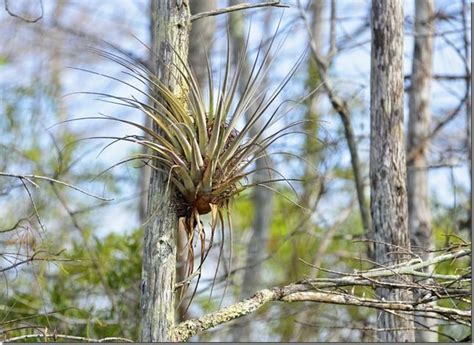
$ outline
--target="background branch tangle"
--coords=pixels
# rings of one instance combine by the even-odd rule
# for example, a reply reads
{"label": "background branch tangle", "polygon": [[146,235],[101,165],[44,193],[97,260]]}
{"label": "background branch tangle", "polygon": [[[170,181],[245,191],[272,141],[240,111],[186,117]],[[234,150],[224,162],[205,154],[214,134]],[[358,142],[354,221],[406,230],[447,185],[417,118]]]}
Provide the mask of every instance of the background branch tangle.
{"label": "background branch tangle", "polygon": [[[288,302],[312,302],[366,307],[403,313],[436,313],[438,318],[444,320],[453,320],[461,324],[471,325],[471,310],[463,310],[452,308],[439,307],[428,303],[437,300],[448,298],[458,299],[469,298],[471,294],[470,287],[471,283],[470,272],[460,275],[447,276],[434,274],[429,276],[436,281],[429,284],[424,284],[423,280],[417,281],[406,280],[404,284],[376,280],[381,277],[408,276],[426,278],[426,274],[421,269],[465,257],[471,254],[470,243],[450,252],[439,255],[428,261],[423,261],[416,259],[394,266],[383,267],[363,272],[345,273],[338,273],[344,277],[338,278],[316,278],[305,280],[281,287],[258,291],[253,297],[197,319],[184,321],[176,326],[172,332],[172,338],[176,341],[185,341],[196,334],[254,312],[266,304],[273,301]],[[377,287],[415,289],[423,292],[424,299],[409,301],[384,301],[357,296],[352,292],[347,292],[342,288],[354,288],[358,286],[366,286],[376,290]]]}
{"label": "background branch tangle", "polygon": [[[171,338],[175,341],[187,341],[190,337],[220,325],[255,312],[269,302],[310,302],[372,308],[400,313],[401,317],[405,313],[414,313],[421,315],[434,312],[439,320],[450,320],[460,324],[471,326],[471,310],[441,307],[429,303],[433,301],[445,299],[462,300],[466,301],[471,295],[470,287],[471,283],[470,271],[460,275],[445,275],[433,273],[429,276],[433,280],[428,284],[422,283],[428,275],[421,270],[444,262],[457,260],[470,256],[471,252],[470,244],[456,246],[449,251],[436,256],[426,261],[415,259],[398,265],[351,273],[344,273],[332,272],[343,277],[337,278],[316,278],[308,279],[281,287],[266,289],[256,292],[251,298],[234,304],[196,319],[187,320],[177,325],[171,331]],[[353,292],[355,287],[368,287],[372,289],[379,287],[412,289],[421,292],[423,299],[410,301],[391,301],[387,302],[365,297],[366,291],[362,291],[362,297]],[[5,343],[34,338],[79,340],[89,342],[108,342],[112,341],[127,342],[132,340],[121,338],[115,338],[93,339],[48,333],[47,329],[40,334],[33,334],[4,339]],[[382,281],[377,278],[410,276],[421,279],[417,281],[407,280],[403,283]],[[350,288],[351,292],[346,291]]]}

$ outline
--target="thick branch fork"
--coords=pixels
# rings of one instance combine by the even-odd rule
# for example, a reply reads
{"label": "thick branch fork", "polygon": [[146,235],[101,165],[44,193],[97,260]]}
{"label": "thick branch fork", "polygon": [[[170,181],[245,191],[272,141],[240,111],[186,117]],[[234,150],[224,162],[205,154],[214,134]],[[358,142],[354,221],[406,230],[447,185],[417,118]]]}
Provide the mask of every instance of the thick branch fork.
{"label": "thick branch fork", "polygon": [[[375,278],[401,275],[418,276],[424,272],[417,271],[422,268],[469,255],[471,249],[467,249],[441,255],[426,261],[417,260],[408,262],[403,266],[401,265],[371,270],[366,272],[347,275],[341,278],[322,279],[311,279],[281,287],[261,290],[252,297],[197,319],[188,320],[177,325],[172,331],[170,338],[176,341],[185,341],[194,335],[219,325],[252,313],[271,301],[290,302],[299,302],[308,301],[322,303],[358,306],[402,312],[420,312],[425,313],[430,312],[438,314],[442,318],[448,318],[459,321],[459,323],[469,323],[472,311],[441,307],[426,303],[432,300],[420,301],[385,301],[360,297],[336,291],[327,291],[328,288],[346,286],[365,285],[375,287],[379,284],[391,284],[386,282],[378,282]],[[439,278],[454,281],[462,281],[462,276],[444,276]],[[429,290],[434,286],[412,285],[410,286]],[[399,283],[394,283],[392,288],[400,288]]]}

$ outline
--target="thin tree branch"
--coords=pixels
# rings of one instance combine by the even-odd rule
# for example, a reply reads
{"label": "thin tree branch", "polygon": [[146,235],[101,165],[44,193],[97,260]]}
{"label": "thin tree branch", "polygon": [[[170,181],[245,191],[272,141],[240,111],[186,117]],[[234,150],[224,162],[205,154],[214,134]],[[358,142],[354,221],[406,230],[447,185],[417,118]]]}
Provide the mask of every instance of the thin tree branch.
{"label": "thin tree branch", "polygon": [[36,216],[38,223],[43,231],[44,233],[46,230],[46,229],[43,223],[39,214],[39,212],[33,197],[28,187],[25,182],[25,180],[27,180],[35,185],[34,182],[30,181],[27,179],[21,178],[20,180],[27,193],[34,210],[34,213]]}
{"label": "thin tree branch", "polygon": [[31,180],[38,179],[45,180],[54,183],[62,185],[70,188],[97,199],[105,201],[110,201],[114,199],[112,199],[101,197],[86,191],[80,188],[65,182],[48,177],[44,176],[29,174],[19,174],[4,172],[0,172],[0,176],[17,178],[23,181],[25,180],[33,185],[38,188],[38,185]]}
{"label": "thin tree branch", "polygon": [[9,7],[9,0],[5,0],[5,9],[8,14],[13,17],[18,18],[25,22],[30,23],[35,23],[42,19],[44,14],[44,9],[42,0],[39,0],[41,10],[41,14],[35,18],[33,19],[28,19],[18,15],[12,12]]}
{"label": "thin tree branch", "polygon": [[97,252],[89,244],[85,229],[80,224],[77,215],[74,214],[70,208],[66,200],[54,185],[52,187],[53,191],[63,207],[69,216],[73,225],[79,232],[84,242],[84,245],[91,259],[92,266],[95,270],[104,289],[114,309],[116,307],[117,303],[115,296],[111,289],[110,285],[106,278],[106,275],[103,268],[100,264]]}
{"label": "thin tree branch", "polygon": [[[453,260],[469,255],[471,251],[470,247],[450,253],[446,253],[425,261],[413,260],[406,262],[404,266],[397,265],[368,271],[363,273],[355,273],[339,278],[334,278],[330,281],[326,278],[309,279],[282,287],[276,287],[259,291],[252,297],[197,319],[188,320],[179,324],[172,330],[171,338],[175,341],[185,341],[192,336],[209,329],[254,312],[266,304],[273,301],[290,302],[301,302],[306,301],[331,304],[359,306],[391,311],[406,312],[437,313],[439,318],[453,320],[460,324],[470,325],[471,311],[444,307],[428,304],[433,298],[411,301],[386,301],[361,297],[335,291],[321,290],[322,287],[329,288],[370,284],[374,288],[378,285],[390,286],[391,282],[379,282],[372,278],[402,275],[410,275],[419,276],[422,268]],[[444,286],[424,286],[419,283],[413,283],[411,288],[431,290],[436,289],[448,297],[447,292]],[[453,282],[462,282],[462,276],[443,276],[443,278],[452,279]],[[436,296],[438,291],[433,292],[434,299],[441,299],[441,295]],[[394,283],[393,288],[400,288],[400,283]]]}
{"label": "thin tree branch", "polygon": [[417,146],[412,148],[407,154],[406,158],[407,162],[413,160],[420,152],[426,144],[427,142],[431,140],[449,123],[459,114],[470,95],[467,93],[455,108],[451,112],[446,115],[444,119],[440,120],[436,125],[431,131],[428,136],[422,139]]}
{"label": "thin tree branch", "polygon": [[29,219],[25,218],[21,218],[12,226],[5,229],[0,229],[0,234],[3,233],[10,232],[15,230],[19,227],[21,223],[25,221],[29,222]]}
{"label": "thin tree branch", "polygon": [[29,334],[6,339],[2,341],[6,343],[12,342],[21,341],[29,339],[42,339],[45,341],[51,339],[55,341],[58,339],[64,339],[73,340],[81,342],[97,343],[114,342],[128,342],[130,343],[134,341],[126,338],[116,337],[110,337],[99,339],[88,338],[84,337],[67,335],[61,334]]}
{"label": "thin tree branch", "polygon": [[[332,2],[331,11],[331,25],[330,50],[326,56],[322,56],[319,52],[312,34],[309,21],[300,2],[299,3],[300,15],[304,22],[310,39],[310,47],[313,57],[317,63],[319,76],[329,98],[331,105],[340,117],[344,128],[346,140],[348,145],[351,158],[351,163],[354,176],[354,180],[364,232],[366,237],[370,239],[371,237],[370,233],[371,229],[369,212],[368,207],[365,201],[364,190],[364,186],[362,174],[360,170],[360,165],[356,142],[351,119],[346,102],[339,98],[334,91],[327,74],[327,70],[333,58],[337,52],[337,47],[335,43],[336,29],[335,30],[336,12],[335,2]],[[369,245],[368,250],[368,256],[372,258],[372,249]]]}
{"label": "thin tree branch", "polygon": [[261,3],[254,4],[246,3],[241,4],[220,9],[217,9],[196,14],[191,16],[190,21],[193,22],[200,19],[211,16],[215,16],[226,13],[243,10],[255,8],[270,7],[287,8],[291,7],[289,5],[283,4],[278,0],[272,1]]}
{"label": "thin tree branch", "polygon": [[[438,80],[455,81],[466,80],[470,79],[470,75],[464,74],[434,74],[430,77],[433,79]],[[410,80],[412,77],[411,73],[404,76],[405,81],[406,80]]]}
{"label": "thin tree branch", "polygon": [[[52,258],[54,257],[58,257],[64,250],[59,251],[57,254],[51,254],[43,250],[40,250],[36,252],[31,256],[26,259],[21,261],[19,261],[7,267],[1,268],[0,269],[0,273],[13,269],[21,265],[26,264],[30,262],[37,261],[73,261],[71,260],[65,259],[67,260],[60,260]],[[46,257],[42,258],[36,258],[37,255],[42,254],[40,253],[45,253],[51,255],[51,258]],[[5,256],[4,252],[1,256]]]}

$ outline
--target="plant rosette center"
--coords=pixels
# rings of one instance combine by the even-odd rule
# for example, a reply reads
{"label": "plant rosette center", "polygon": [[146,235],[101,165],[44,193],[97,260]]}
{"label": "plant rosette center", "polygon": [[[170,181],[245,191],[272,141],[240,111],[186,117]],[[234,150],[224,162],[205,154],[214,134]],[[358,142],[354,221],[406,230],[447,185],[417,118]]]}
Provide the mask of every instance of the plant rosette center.
{"label": "plant rosette center", "polygon": [[211,210],[211,198],[210,196],[205,194],[200,194],[202,195],[198,195],[194,202],[194,206],[197,210],[200,215],[208,214]]}

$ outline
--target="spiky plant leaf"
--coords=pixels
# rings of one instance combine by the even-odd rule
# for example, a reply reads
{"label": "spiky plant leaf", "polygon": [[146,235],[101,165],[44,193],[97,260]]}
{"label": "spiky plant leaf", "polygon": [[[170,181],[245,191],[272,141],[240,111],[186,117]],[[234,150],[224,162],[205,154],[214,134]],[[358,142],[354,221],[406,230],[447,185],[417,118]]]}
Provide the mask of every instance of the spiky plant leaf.
{"label": "spiky plant leaf", "polygon": [[[186,249],[188,278],[194,275],[194,241],[199,240],[201,249],[197,276],[199,281],[201,267],[212,245],[216,229],[220,226],[222,233],[220,259],[223,247],[224,228],[231,229],[231,222],[229,206],[231,199],[244,190],[258,185],[279,192],[268,184],[282,181],[288,183],[295,192],[290,180],[273,168],[268,168],[269,180],[249,184],[248,177],[257,171],[250,168],[256,160],[267,155],[268,148],[278,140],[295,131],[302,121],[293,122],[269,135],[265,135],[271,128],[306,97],[282,113],[287,101],[278,105],[271,114],[266,115],[296,72],[304,57],[304,52],[274,90],[260,90],[265,76],[274,68],[272,55],[277,36],[276,32],[265,49],[262,41],[251,66],[248,79],[241,81],[245,61],[248,54],[249,34],[243,45],[237,62],[233,68],[231,63],[230,42],[227,36],[227,50],[222,79],[216,88],[210,59],[205,51],[208,78],[207,99],[196,80],[191,67],[178,56],[179,63],[176,67],[190,92],[185,100],[179,98],[144,64],[131,58],[124,52],[113,47],[111,51],[92,49],[95,53],[123,67],[123,74],[134,79],[151,91],[146,92],[123,79],[92,71],[86,71],[118,82],[129,87],[135,92],[147,98],[148,103],[138,100],[135,96],[123,97],[95,92],[86,92],[97,96],[103,101],[139,110],[153,123],[150,127],[115,116],[89,117],[84,119],[100,119],[119,122],[143,131],[150,139],[135,135],[121,137],[94,137],[100,139],[107,138],[113,140],[109,145],[121,140],[138,144],[145,148],[147,152],[130,156],[120,161],[105,171],[126,162],[140,161],[165,175],[176,194],[176,208],[188,237]],[[209,244],[206,244],[206,230],[199,217],[208,213],[211,217]],[[245,118],[247,119],[241,129],[236,126]],[[244,89],[238,92],[239,82],[244,84]],[[182,284],[183,290],[189,285],[188,281]],[[245,115],[251,108],[253,113]],[[280,176],[274,179],[273,174]]]}

